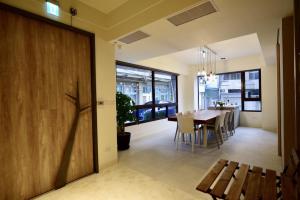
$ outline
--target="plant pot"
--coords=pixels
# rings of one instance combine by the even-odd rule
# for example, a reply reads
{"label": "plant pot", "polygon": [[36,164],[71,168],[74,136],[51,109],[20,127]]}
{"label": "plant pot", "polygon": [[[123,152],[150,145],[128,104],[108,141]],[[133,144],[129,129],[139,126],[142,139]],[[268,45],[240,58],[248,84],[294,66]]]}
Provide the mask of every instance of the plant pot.
{"label": "plant pot", "polygon": [[129,143],[130,145],[130,141],[131,133],[129,132],[122,132],[117,134],[117,138],[118,150],[126,150],[130,147]]}

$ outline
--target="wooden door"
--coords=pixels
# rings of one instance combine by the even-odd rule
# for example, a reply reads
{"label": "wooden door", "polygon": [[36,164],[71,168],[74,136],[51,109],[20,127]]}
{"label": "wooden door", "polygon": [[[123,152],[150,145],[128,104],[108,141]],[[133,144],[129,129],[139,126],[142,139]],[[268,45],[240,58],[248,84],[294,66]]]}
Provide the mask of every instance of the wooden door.
{"label": "wooden door", "polygon": [[[294,34],[295,44],[294,51],[295,61],[294,70],[295,74],[294,78],[295,86],[295,118],[296,130],[294,133],[294,139],[296,144],[296,148],[299,154],[300,150],[300,4],[299,0],[294,0]],[[298,171],[298,177],[297,190],[298,192],[297,199],[300,200],[300,174]]]}
{"label": "wooden door", "polygon": [[[66,97],[66,93],[76,96],[76,84],[78,80],[82,106],[92,106],[92,80],[91,73],[92,67],[91,37],[85,34],[57,26],[44,20],[39,20],[12,11],[3,5],[0,9],[0,157],[0,199],[9,200],[27,199],[53,189],[68,138],[75,112],[75,107],[71,99]],[[93,173],[95,169],[93,159],[93,115],[90,109],[80,115],[66,178],[68,182]]]}
{"label": "wooden door", "polygon": [[283,139],[284,145],[284,164],[287,165],[293,148],[295,148],[295,138],[294,136],[296,127],[294,118],[295,114],[295,94],[294,79],[291,77],[294,77],[294,41],[293,30],[294,32],[293,25],[293,16],[289,16],[282,19],[282,52],[283,74],[283,97],[284,113],[283,111],[284,119],[283,117],[284,127]]}

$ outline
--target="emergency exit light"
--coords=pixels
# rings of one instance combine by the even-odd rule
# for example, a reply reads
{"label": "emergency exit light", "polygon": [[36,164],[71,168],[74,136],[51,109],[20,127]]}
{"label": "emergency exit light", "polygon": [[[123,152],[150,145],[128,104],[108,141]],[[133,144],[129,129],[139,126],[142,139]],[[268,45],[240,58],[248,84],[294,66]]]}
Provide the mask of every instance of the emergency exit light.
{"label": "emergency exit light", "polygon": [[47,0],[46,3],[46,5],[47,13],[55,16],[59,16],[59,6],[58,1],[51,0]]}

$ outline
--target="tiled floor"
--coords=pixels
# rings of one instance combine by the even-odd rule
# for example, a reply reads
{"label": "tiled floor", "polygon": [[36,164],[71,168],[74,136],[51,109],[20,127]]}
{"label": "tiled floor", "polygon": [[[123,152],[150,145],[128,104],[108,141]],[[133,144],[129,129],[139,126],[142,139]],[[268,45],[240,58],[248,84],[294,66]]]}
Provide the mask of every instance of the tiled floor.
{"label": "tiled floor", "polygon": [[183,144],[178,152],[173,141],[175,127],[172,123],[168,128],[163,131],[148,135],[144,137],[133,137],[130,150],[119,153],[119,161],[118,165],[103,171],[100,174],[91,176],[70,184],[60,190],[44,195],[37,199],[53,199],[57,200],[68,199],[124,199],[128,199],[132,200],[137,199],[196,199],[211,199],[211,198],[195,190],[196,186],[207,171],[218,159],[223,158],[251,164],[281,171],[281,161],[277,154],[277,135],[273,133],[253,128],[238,128],[235,135],[231,137],[222,145],[219,151],[214,145],[207,148],[195,148],[195,152],[191,154],[191,149],[189,145]]}

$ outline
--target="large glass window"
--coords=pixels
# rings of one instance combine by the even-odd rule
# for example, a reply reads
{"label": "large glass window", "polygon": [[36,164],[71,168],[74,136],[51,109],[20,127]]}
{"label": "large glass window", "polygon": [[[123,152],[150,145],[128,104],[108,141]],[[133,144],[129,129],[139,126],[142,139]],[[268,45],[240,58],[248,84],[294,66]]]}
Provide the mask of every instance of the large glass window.
{"label": "large glass window", "polygon": [[253,70],[255,71],[246,71],[245,74],[245,98],[260,98],[260,78],[259,73],[261,73],[257,70]]}
{"label": "large glass window", "polygon": [[140,105],[144,104],[148,102],[152,102],[152,72],[149,70],[133,68],[119,65],[117,65],[117,91],[125,94],[131,97],[133,101],[134,101],[136,105]]}
{"label": "large glass window", "polygon": [[239,106],[241,110],[241,73],[240,72],[236,73],[222,74],[218,76],[219,78],[219,84],[220,100],[226,103],[227,104],[238,106]]}
{"label": "large glass window", "polygon": [[205,85],[205,93],[204,91],[205,101],[204,99],[205,106],[203,107],[207,108],[214,105],[219,99],[220,98],[219,91],[219,87],[218,76],[217,79],[213,81],[208,80]]}
{"label": "large glass window", "polygon": [[176,101],[176,76],[171,74],[168,74],[160,72],[155,72],[155,99],[156,103],[160,104],[171,103],[175,103]]}
{"label": "large glass window", "polygon": [[218,74],[214,80],[209,80],[205,81],[202,77],[198,77],[198,104],[200,109],[207,109],[208,107],[215,106],[217,101],[221,101],[228,105],[232,105],[237,106],[243,111],[261,111],[261,99],[260,70],[258,69],[256,70],[252,70],[237,72]]}
{"label": "large glass window", "polygon": [[[177,111],[177,75],[172,73],[158,71],[141,66],[139,66],[128,63],[117,61],[116,72],[117,70],[117,91],[125,94],[131,97],[134,102],[135,102],[136,106],[135,114],[137,118],[139,123],[161,119],[168,117],[170,115],[174,115]],[[134,124],[132,121],[128,124]]]}

